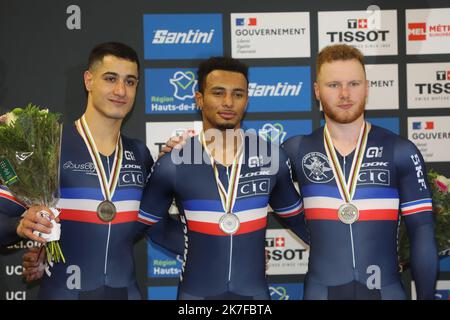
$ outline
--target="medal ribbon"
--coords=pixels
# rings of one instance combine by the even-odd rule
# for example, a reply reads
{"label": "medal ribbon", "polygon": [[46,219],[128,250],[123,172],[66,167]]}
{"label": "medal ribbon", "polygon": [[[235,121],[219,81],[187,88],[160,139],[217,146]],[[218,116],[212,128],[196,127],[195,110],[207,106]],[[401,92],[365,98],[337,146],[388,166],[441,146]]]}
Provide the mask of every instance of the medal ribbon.
{"label": "medal ribbon", "polygon": [[117,186],[119,176],[122,164],[123,156],[123,147],[121,137],[119,132],[116,144],[113,165],[113,169],[110,176],[108,181],[103,164],[101,160],[100,155],[96,146],[93,138],[86,121],[84,115],[75,122],[76,127],[79,133],[83,139],[89,152],[92,159],[95,167],[98,174],[97,174],[103,195],[106,200],[111,201]]}
{"label": "medal ribbon", "polygon": [[342,198],[346,203],[350,203],[355,193],[357,181],[367,143],[370,127],[369,123],[364,122],[359,135],[355,152],[350,172],[349,181],[345,181],[344,175],[336,154],[333,143],[326,124],[324,128],[324,145],[331,167],[336,178],[336,183]]}
{"label": "medal ribbon", "polygon": [[237,194],[237,190],[240,176],[241,166],[242,168],[243,150],[242,145],[244,142],[242,137],[242,143],[233,161],[231,173],[231,178],[228,185],[228,190],[226,191],[221,181],[220,180],[218,170],[214,159],[208,149],[207,146],[203,130],[199,135],[200,142],[205,149],[209,157],[213,168],[215,179],[218,189],[224,211],[228,214],[231,214],[236,200]]}

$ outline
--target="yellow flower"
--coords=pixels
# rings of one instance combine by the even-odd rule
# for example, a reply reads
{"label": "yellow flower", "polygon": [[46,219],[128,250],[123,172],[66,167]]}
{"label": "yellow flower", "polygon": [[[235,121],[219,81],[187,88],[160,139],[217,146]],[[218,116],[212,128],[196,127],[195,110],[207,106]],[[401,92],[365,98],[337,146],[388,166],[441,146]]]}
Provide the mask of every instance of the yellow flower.
{"label": "yellow flower", "polygon": [[17,116],[12,112],[10,112],[3,116],[6,116],[5,121],[4,121],[6,125],[13,125],[16,120],[17,120]]}

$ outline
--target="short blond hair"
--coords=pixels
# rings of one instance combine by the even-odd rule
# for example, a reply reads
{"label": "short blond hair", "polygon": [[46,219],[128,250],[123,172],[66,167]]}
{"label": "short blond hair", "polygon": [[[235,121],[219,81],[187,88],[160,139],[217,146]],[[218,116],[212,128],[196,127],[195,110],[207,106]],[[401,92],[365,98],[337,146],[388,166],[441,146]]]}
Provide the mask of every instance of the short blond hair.
{"label": "short blond hair", "polygon": [[316,74],[317,79],[321,68],[324,63],[328,63],[336,61],[344,61],[356,59],[360,63],[363,68],[365,74],[366,74],[365,70],[364,57],[360,50],[354,47],[344,44],[338,44],[334,45],[327,46],[320,51],[317,57]]}

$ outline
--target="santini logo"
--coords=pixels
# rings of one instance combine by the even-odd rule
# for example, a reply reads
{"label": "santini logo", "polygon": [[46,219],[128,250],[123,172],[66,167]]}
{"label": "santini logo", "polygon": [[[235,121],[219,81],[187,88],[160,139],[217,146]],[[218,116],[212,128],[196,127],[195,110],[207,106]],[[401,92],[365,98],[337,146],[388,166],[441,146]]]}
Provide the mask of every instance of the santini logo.
{"label": "santini logo", "polygon": [[214,33],[215,29],[212,29],[208,32],[202,32],[198,29],[194,30],[189,28],[188,32],[169,32],[169,30],[156,30],[154,37],[152,41],[153,44],[202,44],[211,43],[213,38]]}
{"label": "santini logo", "polygon": [[273,85],[263,85],[253,82],[249,83],[249,88],[248,90],[249,96],[258,97],[270,96],[268,97],[277,96],[299,96],[303,83],[304,82],[298,82],[298,84],[290,84],[287,82],[279,82]]}

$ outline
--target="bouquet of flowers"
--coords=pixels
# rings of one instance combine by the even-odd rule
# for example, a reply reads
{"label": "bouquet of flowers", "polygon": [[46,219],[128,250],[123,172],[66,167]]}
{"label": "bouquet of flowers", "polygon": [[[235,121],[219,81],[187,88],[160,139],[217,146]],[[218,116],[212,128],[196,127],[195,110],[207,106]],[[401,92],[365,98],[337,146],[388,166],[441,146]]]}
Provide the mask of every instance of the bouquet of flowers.
{"label": "bouquet of flowers", "polygon": [[[428,171],[428,178],[432,194],[433,206],[433,211],[435,219],[435,234],[439,255],[450,254],[450,208],[449,210],[450,202],[450,179],[443,176],[432,170]],[[400,228],[399,243],[399,258],[401,269],[408,268],[410,256],[409,257],[410,247],[405,226],[402,221]]]}
{"label": "bouquet of flowers", "polygon": [[[55,208],[59,198],[59,170],[60,146],[62,127],[59,121],[60,115],[42,109],[30,103],[25,109],[17,108],[0,117],[0,183],[6,186],[17,199],[28,207],[35,205],[45,205],[57,216],[59,212]],[[60,225],[51,220],[53,225],[52,234],[47,239],[45,246],[47,253],[47,260],[57,262],[61,261],[65,262],[58,240],[59,240]],[[48,215],[43,210],[40,214],[50,220]]]}

